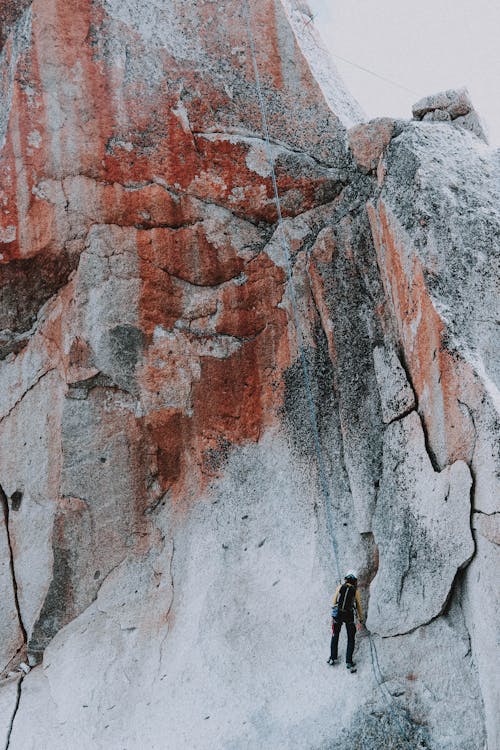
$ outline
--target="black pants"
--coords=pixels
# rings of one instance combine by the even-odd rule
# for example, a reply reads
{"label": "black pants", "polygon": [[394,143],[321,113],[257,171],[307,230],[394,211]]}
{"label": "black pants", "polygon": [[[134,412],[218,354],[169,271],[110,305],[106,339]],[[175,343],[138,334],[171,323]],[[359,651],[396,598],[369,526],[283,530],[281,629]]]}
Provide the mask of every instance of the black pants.
{"label": "black pants", "polygon": [[334,622],[333,632],[331,640],[331,659],[338,659],[338,642],[343,622],[345,623],[347,632],[347,640],[346,663],[351,663],[352,661],[355,643],[355,639],[356,627],[353,619],[347,621],[341,620]]}

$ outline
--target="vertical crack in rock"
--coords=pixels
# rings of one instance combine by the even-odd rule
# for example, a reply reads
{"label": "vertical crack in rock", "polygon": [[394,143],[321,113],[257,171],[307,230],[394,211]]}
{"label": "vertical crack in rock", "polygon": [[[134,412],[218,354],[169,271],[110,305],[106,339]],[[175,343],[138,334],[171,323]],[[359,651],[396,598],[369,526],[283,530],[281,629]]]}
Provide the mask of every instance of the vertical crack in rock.
{"label": "vertical crack in rock", "polygon": [[[472,480],[467,464],[462,461],[455,462],[439,472],[435,472],[427,456],[421,420],[416,412],[389,425],[384,434],[384,460],[380,494],[374,519],[374,533],[381,550],[381,568],[371,587],[371,606],[368,616],[368,627],[382,636],[399,635],[410,632],[419,626],[431,621],[444,612],[454,589],[457,572],[468,565],[476,549],[470,528],[470,492]],[[395,603],[397,610],[389,627],[383,612],[388,612]],[[426,581],[432,577],[434,582],[430,588]]]}
{"label": "vertical crack in rock", "polygon": [[404,352],[401,349],[398,353],[399,362],[406,376],[407,382],[413,393],[415,404],[414,409],[410,409],[408,413],[409,414],[415,409],[420,418],[421,427],[422,427],[425,449],[432,466],[435,472],[439,472],[445,467],[440,465],[430,443],[429,432],[425,421],[425,417],[420,409],[418,394],[413,382],[411,375],[410,370],[405,358]]}
{"label": "vertical crack in rock", "polygon": [[[469,659],[473,661],[472,646],[472,640],[470,631],[468,626],[463,607],[462,601],[462,597],[458,596],[457,601],[458,599],[459,608],[463,622],[465,633],[466,631],[468,647],[467,651],[464,655],[463,659]],[[463,573],[462,571],[461,580],[461,585],[462,583]],[[484,711],[484,704],[483,709]]]}
{"label": "vertical crack in rock", "polygon": [[[0,65],[7,105],[0,114],[2,197],[0,232],[0,361],[4,407],[0,448],[5,476],[15,476],[33,501],[17,515],[22,495],[0,492],[7,534],[3,543],[3,586],[8,596],[8,669],[28,654],[39,659],[48,643],[98,597],[99,620],[82,629],[77,623],[51,646],[52,680],[60,692],[56,745],[69,746],[80,695],[65,694],[75,659],[90,671],[81,695],[92,689],[81,743],[124,747],[135,730],[131,704],[147,715],[145,744],[154,744],[158,723],[193,746],[281,745],[286,734],[298,745],[392,750],[402,747],[392,713],[373,703],[372,684],[347,699],[347,715],[332,716],[324,692],[314,707],[297,697],[289,669],[301,669],[304,696],[318,683],[307,662],[308,619],[287,648],[305,645],[292,666],[287,652],[267,664],[285,703],[290,689],[298,715],[280,720],[260,686],[259,661],[268,653],[281,654],[274,634],[290,608],[313,618],[323,599],[331,557],[329,520],[323,511],[309,410],[278,236],[276,188],[280,196],[320,439],[339,548],[357,570],[380,640],[380,666],[375,652],[375,678],[409,710],[404,745],[427,746],[421,722],[428,721],[435,747],[477,746],[484,721],[478,714],[466,636],[456,653],[456,599],[464,607],[487,709],[494,715],[495,694],[490,687],[489,653],[494,646],[480,600],[492,584],[489,548],[469,527],[495,541],[500,519],[473,512],[469,492],[484,511],[493,511],[492,418],[466,351],[476,352],[488,373],[494,358],[492,333],[493,247],[500,223],[485,150],[478,151],[468,134],[437,124],[378,119],[349,130],[358,117],[336,76],[309,61],[299,28],[314,37],[304,2],[255,0],[250,15],[256,31],[255,68],[261,71],[270,144],[259,134],[262,120],[240,5],[228,0],[218,19],[204,2],[149,3],[147,14],[136,0],[74,2],[70,19],[61,0],[54,0],[20,16],[31,0],[2,0],[0,11],[0,47],[12,27]],[[24,673],[10,682],[2,731],[5,748],[53,731],[49,697],[25,690],[18,720]],[[240,498],[266,510],[255,517],[254,543],[232,559],[212,546],[227,519],[229,533],[239,535]],[[466,95],[447,96],[417,105],[417,119],[459,119],[471,111]],[[33,396],[32,413],[40,410],[40,436],[29,438],[31,407],[15,408],[48,372],[59,372],[52,390]],[[204,725],[196,719],[206,691],[228,710]],[[298,553],[268,591],[262,590],[262,570],[288,561],[289,548]],[[156,672],[167,672],[163,695],[135,697]],[[378,380],[373,353],[398,355],[402,369],[382,366]],[[166,504],[181,533],[166,532],[157,517]],[[100,709],[115,690],[117,714],[107,725]],[[124,634],[118,645],[101,621],[116,617]],[[223,498],[224,514],[211,519],[202,507]],[[454,681],[454,698],[439,705],[441,684]],[[205,665],[221,688],[205,683]],[[475,568],[460,581],[473,553]],[[239,711],[253,719],[240,726]],[[249,604],[243,621],[237,606]],[[199,606],[205,587],[208,609]]]}
{"label": "vertical crack in rock", "polygon": [[171,611],[173,606],[175,593],[175,586],[173,572],[173,567],[175,552],[176,551],[174,539],[172,537],[172,551],[170,560],[169,571],[171,587],[172,594],[171,598],[166,614],[166,619],[168,620]]}
{"label": "vertical crack in rock", "polygon": [[[473,431],[474,437],[470,453],[471,459],[470,465],[472,464],[476,450],[478,431],[475,418],[474,413],[470,406],[464,401],[457,397],[457,401],[460,407],[463,407],[463,409],[468,416],[472,424]],[[473,470],[471,465],[469,467],[474,480],[474,475]]]}
{"label": "vertical crack in rock", "polygon": [[426,425],[424,417],[421,412],[419,412],[417,406],[417,413],[419,414],[423,435],[425,450],[430,461],[432,467],[435,472],[439,472],[445,467],[440,465],[437,459],[436,455],[431,446],[430,441],[429,432]]}
{"label": "vertical crack in rock", "polygon": [[[308,253],[308,259],[305,267],[307,280],[309,289],[309,296],[315,311],[324,337],[328,345],[329,333],[327,329],[327,322],[325,319],[325,312],[322,313],[320,301],[317,298],[317,292],[311,278],[310,263],[310,253]],[[311,245],[313,245],[317,238],[317,233],[312,242]]]}
{"label": "vertical crack in rock", "polygon": [[[171,596],[165,616],[165,620],[167,628],[164,636],[161,642],[159,652],[159,663],[158,667],[160,673],[163,661],[163,650],[170,630],[169,621],[170,614],[174,603],[175,593],[175,585],[173,572],[173,568],[175,552],[176,551],[174,538],[172,536],[172,548],[169,567],[169,571],[171,587]],[[163,680],[163,677],[159,678]]]}
{"label": "vertical crack in rock", "polygon": [[[7,497],[2,487],[0,485],[0,503],[2,507],[5,525],[9,554],[9,562],[15,606],[17,612],[19,625],[23,638],[23,646],[19,649],[17,653],[27,645],[27,632],[23,622],[19,603],[18,592],[18,588],[15,570],[13,550],[10,536],[9,515],[9,506]],[[16,716],[19,708],[23,681],[25,676],[24,672],[22,672],[17,683],[17,691],[16,702],[13,711],[7,734],[5,749],[6,750],[10,747],[10,741]]]}
{"label": "vertical crack in rock", "polygon": [[14,598],[15,605],[18,617],[19,625],[23,636],[24,644],[27,644],[27,632],[23,622],[19,604],[17,578],[16,578],[14,560],[12,545],[10,536],[9,517],[9,507],[7,497],[2,487],[0,485],[0,503],[2,507],[5,525],[10,558],[9,564],[11,575]]}
{"label": "vertical crack in rock", "polygon": [[20,677],[17,684],[17,691],[16,700],[8,730],[6,739],[5,750],[8,750],[10,746],[10,742],[15,720],[17,715],[20,703],[22,690],[22,684],[25,676],[24,671]]}

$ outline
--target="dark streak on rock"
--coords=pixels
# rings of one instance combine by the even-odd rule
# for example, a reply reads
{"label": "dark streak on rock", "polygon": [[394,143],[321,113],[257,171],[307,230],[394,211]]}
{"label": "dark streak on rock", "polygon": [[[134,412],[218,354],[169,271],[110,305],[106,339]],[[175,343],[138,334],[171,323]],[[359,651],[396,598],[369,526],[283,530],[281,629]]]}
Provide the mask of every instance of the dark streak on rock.
{"label": "dark streak on rock", "polygon": [[10,352],[17,353],[27,344],[29,339],[22,335],[31,330],[36,321],[40,308],[66,284],[72,271],[77,267],[77,258],[64,251],[57,253],[43,251],[30,258],[14,259],[7,263],[0,265],[0,360],[5,358]]}
{"label": "dark streak on rock", "polygon": [[[327,339],[319,321],[315,333],[316,348],[308,348],[305,352],[306,363],[309,371],[320,441],[323,446],[329,432],[336,413],[335,403],[334,374],[333,367],[328,352]],[[309,415],[309,409],[302,365],[300,359],[289,367],[285,374],[284,418],[287,425],[295,448],[302,456],[313,456],[315,443],[309,418],[304,420],[304,414]],[[323,451],[324,458],[329,466],[330,460],[327,451]]]}
{"label": "dark streak on rock", "polygon": [[87,398],[90,391],[97,387],[106,388],[116,388],[117,386],[109,376],[101,372],[93,376],[81,381],[73,382],[68,385],[68,390],[67,397],[72,399],[81,400]]}
{"label": "dark streak on rock", "polygon": [[32,4],[33,0],[2,0],[0,8],[0,53],[3,48],[10,32],[14,25],[19,19],[24,11]]}
{"label": "dark streak on rock", "polygon": [[68,622],[68,601],[70,597],[72,588],[71,580],[72,574],[69,551],[60,547],[54,546],[53,551],[53,560],[52,579],[38,619],[35,624],[28,645],[28,652],[34,654],[38,661],[48,644],[55,635]]}
{"label": "dark streak on rock", "polygon": [[19,625],[23,635],[24,642],[27,643],[27,633],[22,619],[18,596],[18,589],[15,571],[13,551],[10,537],[9,516],[9,506],[6,494],[0,485],[0,501],[3,511],[7,540],[9,549],[10,561],[9,560],[14,598],[18,617]]}
{"label": "dark streak on rock", "polygon": [[[15,571],[13,551],[10,537],[9,518],[9,506],[6,494],[0,485],[0,501],[3,511],[4,519],[10,559],[10,567],[15,605],[18,617],[19,626],[23,636],[23,646],[18,650],[18,654],[26,646],[27,640],[27,633],[22,618],[19,602],[17,581]],[[20,704],[22,684],[25,675],[21,672],[17,685],[17,690],[16,701],[9,725],[6,739],[5,750],[8,750],[15,720]]]}

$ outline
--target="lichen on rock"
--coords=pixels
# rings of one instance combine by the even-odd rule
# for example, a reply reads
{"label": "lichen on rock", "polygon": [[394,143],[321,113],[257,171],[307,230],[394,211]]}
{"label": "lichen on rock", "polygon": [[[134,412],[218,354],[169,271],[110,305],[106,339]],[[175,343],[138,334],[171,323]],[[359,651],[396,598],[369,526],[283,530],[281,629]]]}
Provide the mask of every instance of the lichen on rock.
{"label": "lichen on rock", "polygon": [[[0,11],[0,494],[1,663],[0,730],[10,750],[127,748],[230,748],[424,747],[454,750],[494,750],[498,731],[498,687],[491,675],[498,594],[493,581],[498,551],[498,352],[495,321],[500,225],[497,158],[484,142],[467,92],[446,92],[415,105],[413,122],[381,118],[368,123],[319,47],[307,4],[279,0],[142,3],[137,0],[9,0]],[[372,638],[358,636],[358,676],[324,665],[330,634],[329,603],[339,575],[355,568]],[[26,657],[33,668],[24,676],[15,671]]]}

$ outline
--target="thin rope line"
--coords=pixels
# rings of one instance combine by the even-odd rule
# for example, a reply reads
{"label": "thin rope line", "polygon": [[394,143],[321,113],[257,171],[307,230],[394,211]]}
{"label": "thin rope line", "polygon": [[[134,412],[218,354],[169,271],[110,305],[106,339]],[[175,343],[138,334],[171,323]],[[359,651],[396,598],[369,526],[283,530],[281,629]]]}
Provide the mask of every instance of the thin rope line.
{"label": "thin rope line", "polygon": [[[375,643],[371,632],[367,630],[370,650],[372,669],[375,679],[380,691],[384,697],[389,711],[393,716],[396,722],[402,737],[406,745],[407,739],[407,733],[401,722],[400,717],[395,709],[395,704],[393,698],[384,681],[383,675],[381,671]],[[401,710],[400,705],[397,709]]]}
{"label": "thin rope line", "polygon": [[286,265],[287,276],[289,284],[289,294],[292,307],[295,327],[308,404],[309,416],[313,433],[314,444],[317,457],[318,471],[326,508],[327,522],[331,538],[337,575],[337,579],[341,580],[341,576],[337,544],[333,530],[333,521],[331,515],[331,500],[321,448],[316,408],[314,402],[310,375],[306,357],[293,280],[293,274],[290,251],[284,228],[280,199],[272,155],[266,109],[263,96],[256,56],[254,37],[251,25],[248,0],[244,0],[244,5],[254,73],[262,120],[262,128],[265,142],[268,161],[270,166],[274,197],[277,212],[280,241]]}
{"label": "thin rope line", "polygon": [[[389,84],[401,89],[415,96],[420,96],[419,93],[391,79],[376,72],[371,69],[354,62],[332,51],[328,47],[329,54],[338,59]],[[310,26],[317,28],[314,24],[312,17],[306,21],[301,18],[303,26],[306,28],[311,38],[314,38],[310,28]],[[295,1],[293,3],[294,7],[303,17],[303,14]]]}
{"label": "thin rope line", "polygon": [[346,63],[377,78],[381,80],[416,96],[419,96],[419,94],[413,90],[386,77],[381,75],[370,69],[360,65],[345,58],[331,51],[330,50],[330,54],[334,57]]}
{"label": "thin rope line", "polygon": [[[305,354],[304,343],[295,294],[290,250],[284,229],[279,193],[272,155],[265,103],[264,101],[257,62],[254,37],[251,24],[250,10],[248,0],[243,0],[257,93],[261,112],[262,127],[271,175],[278,220],[280,240],[285,260],[289,285],[289,293],[292,306],[295,327],[308,403],[310,420],[312,429],[320,479],[326,507],[327,523],[331,541],[338,578],[341,578],[336,538],[331,513],[331,501],[321,449],[317,415],[313,397],[310,374]],[[406,733],[394,708],[392,697],[383,682],[383,677],[378,661],[378,657],[375,644],[371,633],[367,630],[369,639],[372,670],[377,684],[388,704],[388,709],[394,716],[402,736],[406,743]]]}

